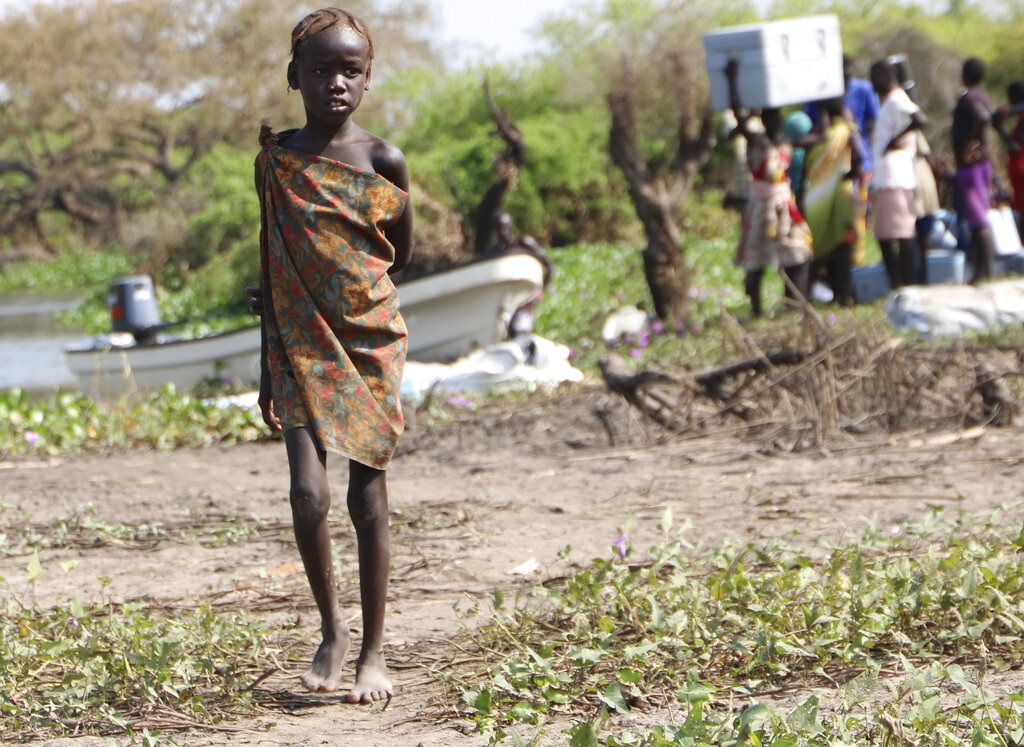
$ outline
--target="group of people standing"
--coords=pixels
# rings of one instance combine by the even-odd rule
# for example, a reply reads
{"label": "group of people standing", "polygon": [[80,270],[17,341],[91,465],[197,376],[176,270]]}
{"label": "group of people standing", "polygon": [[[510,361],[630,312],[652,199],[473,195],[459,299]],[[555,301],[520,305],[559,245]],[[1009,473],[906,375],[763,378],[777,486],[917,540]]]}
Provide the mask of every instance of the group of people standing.
{"label": "group of people standing", "polygon": [[[815,283],[823,280],[840,306],[854,304],[853,268],[864,262],[864,243],[870,206],[871,228],[877,240],[891,288],[927,281],[927,253],[936,215],[940,210],[939,181],[948,177],[954,185],[957,218],[969,226],[975,283],[994,277],[995,242],[989,219],[993,188],[993,171],[988,140],[993,129],[1003,136],[1010,159],[1007,171],[1014,190],[1014,208],[1019,212],[1024,201],[1024,129],[1020,115],[1024,81],[1010,85],[1010,106],[994,111],[983,88],[985,65],[975,57],[963,63],[963,91],[953,112],[952,141],[956,171],[947,175],[935,159],[923,131],[929,120],[916,101],[904,58],[892,57],[872,63],[868,81],[853,76],[853,60],[843,56],[844,96],[808,104],[784,118],[779,108],[763,109],[759,118],[742,106],[737,94],[738,63],[730,62],[726,69],[732,111],[737,123],[730,136],[744,138],[750,181],[737,252],[737,263],[745,272],[745,287],[754,317],[762,313],[760,288],[765,269],[778,265],[788,298],[808,298]],[[1015,129],[1006,127],[1013,114],[1019,115]]]}

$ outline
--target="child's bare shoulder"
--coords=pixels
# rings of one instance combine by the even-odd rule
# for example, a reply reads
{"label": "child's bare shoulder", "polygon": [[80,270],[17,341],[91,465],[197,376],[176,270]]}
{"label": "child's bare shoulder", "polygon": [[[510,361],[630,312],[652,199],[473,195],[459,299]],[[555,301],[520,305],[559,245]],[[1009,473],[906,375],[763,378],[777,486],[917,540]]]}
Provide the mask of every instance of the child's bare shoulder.
{"label": "child's bare shoulder", "polygon": [[374,171],[406,191],[409,183],[408,170],[404,154],[398,147],[384,139],[373,135],[373,142],[371,148],[371,155]]}

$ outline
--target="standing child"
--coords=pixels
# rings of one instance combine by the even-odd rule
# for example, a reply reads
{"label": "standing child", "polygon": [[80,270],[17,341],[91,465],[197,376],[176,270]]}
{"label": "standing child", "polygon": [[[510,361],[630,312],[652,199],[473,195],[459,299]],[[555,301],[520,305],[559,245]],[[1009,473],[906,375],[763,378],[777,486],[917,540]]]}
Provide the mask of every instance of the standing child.
{"label": "standing child", "polygon": [[790,163],[790,149],[783,141],[783,122],[779,108],[764,109],[761,114],[763,130],[752,125],[753,112],[743,107],[739,99],[737,82],[738,60],[730,59],[725,70],[730,96],[730,106],[738,123],[731,137],[744,137],[751,182],[742,218],[741,232],[735,262],[745,271],[744,288],[750,300],[752,316],[758,317],[762,314],[761,285],[765,269],[777,266],[784,280],[786,298],[798,303],[807,298],[809,267],[812,254],[810,231],[798,209],[787,173]]}
{"label": "standing child", "polygon": [[332,692],[341,686],[341,672],[350,644],[349,628],[338,607],[328,520],[331,498],[326,465],[327,450],[349,458],[348,510],[357,535],[363,639],[348,703],[370,703],[392,697],[383,654],[384,619],[390,560],[386,469],[403,427],[399,392],[408,336],[390,274],[405,266],[410,256],[412,220],[406,162],[399,149],[356,125],[352,118],[369,86],[374,47],[366,24],[348,11],[329,8],[310,13],[293,29],[287,76],[289,88],[300,91],[307,119],[303,128],[275,133],[264,126],[256,166],[256,186],[261,204],[261,288],[254,306],[262,312],[263,344],[259,401],[264,420],[272,430],[283,430],[290,471],[290,499],[297,544],[321,619],[322,640],[301,683],[311,691]]}

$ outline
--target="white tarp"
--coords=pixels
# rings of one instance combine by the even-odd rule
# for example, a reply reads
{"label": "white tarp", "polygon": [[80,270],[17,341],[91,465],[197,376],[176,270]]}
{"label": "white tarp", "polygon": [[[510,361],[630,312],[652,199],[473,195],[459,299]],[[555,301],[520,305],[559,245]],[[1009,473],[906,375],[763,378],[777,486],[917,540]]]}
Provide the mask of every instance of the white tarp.
{"label": "white tarp", "polygon": [[406,361],[401,392],[402,399],[416,403],[432,391],[441,391],[449,394],[485,392],[495,387],[532,390],[545,386],[553,386],[563,382],[578,382],[583,380],[583,374],[569,363],[571,353],[568,347],[535,335],[525,335],[516,340],[492,345],[475,351],[451,364]]}
{"label": "white tarp", "polygon": [[891,294],[886,304],[886,313],[889,320],[896,328],[915,332],[924,337],[961,336],[964,332],[992,330],[1000,326],[1024,322],[1024,278],[1006,281],[999,281],[979,286],[936,285],[903,287]]}
{"label": "white tarp", "polygon": [[[451,364],[406,361],[401,389],[401,399],[416,405],[431,391],[453,395],[463,393],[484,393],[493,388],[533,390],[566,382],[580,382],[585,376],[569,362],[571,351],[567,346],[533,335],[525,335],[514,341],[495,344],[475,351]],[[240,407],[246,409],[257,406],[258,391],[206,400],[222,407]]]}

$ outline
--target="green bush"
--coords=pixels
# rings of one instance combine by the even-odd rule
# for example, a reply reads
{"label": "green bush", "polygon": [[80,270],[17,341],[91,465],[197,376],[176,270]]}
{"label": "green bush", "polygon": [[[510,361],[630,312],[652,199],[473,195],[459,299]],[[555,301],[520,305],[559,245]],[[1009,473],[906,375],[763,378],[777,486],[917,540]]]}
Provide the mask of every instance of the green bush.
{"label": "green bush", "polygon": [[619,175],[611,166],[607,155],[608,115],[602,100],[587,107],[570,107],[559,97],[559,72],[543,67],[534,68],[509,66],[486,70],[470,70],[423,89],[414,104],[417,112],[416,127],[402,134],[400,142],[406,154],[414,180],[436,199],[444,201],[457,212],[469,217],[494,181],[494,156],[507,146],[494,132],[494,123],[487,108],[482,84],[486,75],[497,106],[505,110],[522,132],[527,154],[517,184],[508,197],[508,205],[519,230],[535,236],[543,243],[556,246],[582,241],[615,241],[635,231],[635,219]]}
{"label": "green bush", "polygon": [[110,248],[99,252],[73,248],[60,253],[51,260],[36,260],[20,263],[0,264],[0,293],[27,291],[50,292],[80,292],[87,289],[101,286],[105,288],[113,277],[130,274],[132,265],[130,260],[120,249]]}

